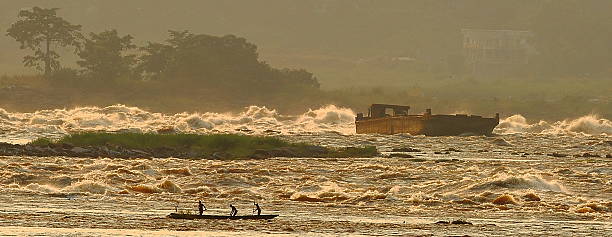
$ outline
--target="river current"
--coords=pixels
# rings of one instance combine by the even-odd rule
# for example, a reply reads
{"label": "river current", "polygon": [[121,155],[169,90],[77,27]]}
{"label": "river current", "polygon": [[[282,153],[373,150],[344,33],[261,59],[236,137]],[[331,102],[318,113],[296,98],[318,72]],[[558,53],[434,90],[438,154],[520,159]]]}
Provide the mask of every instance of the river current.
{"label": "river current", "polygon": [[[398,135],[355,135],[352,110],[329,106],[294,116],[285,116],[264,107],[253,106],[238,114],[218,114],[214,113],[162,115],[131,107],[117,105],[104,108],[88,107],[69,110],[50,110],[31,113],[12,113],[0,109],[0,141],[23,144],[37,137],[58,137],[77,130],[153,132],[161,129],[195,133],[220,133],[227,132],[276,136],[291,141],[302,141],[328,146],[376,146],[386,156],[395,148],[412,148],[411,158],[359,158],[347,159],[283,158],[231,161],[179,159],[133,159],[38,157],[0,157],[0,235],[103,236],[179,236],[286,235],[290,236],[353,235],[419,235],[432,236],[462,235],[481,236],[514,235],[606,236],[612,233],[612,129],[610,121],[590,115],[567,121],[529,123],[521,115],[512,115],[501,121],[493,136],[433,137]],[[204,201],[208,214],[229,214],[229,203],[237,206],[240,214],[252,214],[253,202],[259,202],[264,213],[281,215],[272,221],[171,220],[164,216],[174,211],[195,213],[198,199]],[[447,225],[433,223],[460,219],[468,221],[473,225]]]}

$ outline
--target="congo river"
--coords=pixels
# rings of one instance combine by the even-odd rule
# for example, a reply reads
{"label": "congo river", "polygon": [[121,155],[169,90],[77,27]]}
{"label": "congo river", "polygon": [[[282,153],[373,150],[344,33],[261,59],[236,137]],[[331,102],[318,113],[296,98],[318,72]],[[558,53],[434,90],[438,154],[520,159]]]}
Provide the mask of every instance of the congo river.
{"label": "congo river", "polygon": [[[0,109],[0,142],[24,143],[41,136],[53,138],[80,131],[141,132],[171,131],[185,133],[239,133],[274,136],[293,142],[305,142],[331,147],[376,146],[383,155],[376,158],[319,159],[315,158],[275,158],[263,160],[238,160],[232,161],[185,159],[132,159],[0,156],[0,236],[251,236],[272,235],[295,236],[537,236],[610,236],[612,232],[612,121],[591,115],[571,120],[529,123],[525,116],[513,115],[502,120],[492,136],[429,137],[405,135],[355,135],[354,111],[332,105],[295,116],[286,116],[264,107],[252,106],[237,114],[202,113],[158,114],[134,107],[115,105],[107,107],[86,107],[19,113]],[[279,214],[274,220],[223,221],[217,220],[174,220],[166,217],[170,212],[196,213],[198,200],[203,200],[209,214],[228,215],[230,203],[237,207],[239,215],[252,215],[253,202],[259,203],[265,214]],[[436,222],[463,220],[472,224],[436,224]],[[401,152],[391,152],[395,148],[406,148]]]}
{"label": "congo river", "polygon": [[[520,134],[485,137],[432,137],[401,135],[346,135],[328,133],[316,135],[300,135],[282,136],[286,140],[308,142],[331,146],[352,146],[375,145],[386,155],[394,148],[411,147],[413,158],[348,158],[344,159],[288,158],[231,161],[174,159],[145,159],[0,157],[0,236],[190,236],[209,235],[222,236],[241,235],[336,236],[409,235],[442,236],[455,235],[488,236],[503,235],[520,236],[606,236],[612,233],[612,160],[612,139],[608,136]],[[278,218],[268,221],[177,220],[166,218],[167,214],[177,211],[195,213],[199,199],[208,207],[207,214],[229,214],[229,203],[237,206],[240,214],[252,215],[253,202],[258,202],[266,214],[280,214]],[[439,221],[459,220],[469,221],[470,225],[434,224]]]}

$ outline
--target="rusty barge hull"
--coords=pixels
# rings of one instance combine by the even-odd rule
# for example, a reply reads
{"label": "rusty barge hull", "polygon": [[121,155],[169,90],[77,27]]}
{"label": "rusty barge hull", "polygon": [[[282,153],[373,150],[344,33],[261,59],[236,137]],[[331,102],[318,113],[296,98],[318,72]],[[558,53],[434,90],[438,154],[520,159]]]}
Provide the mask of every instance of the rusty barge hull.
{"label": "rusty barge hull", "polygon": [[[456,136],[464,134],[481,135],[492,135],[493,130],[499,123],[499,113],[493,118],[487,118],[475,115],[464,115],[460,114],[454,115],[432,115],[430,108],[424,114],[414,115],[408,115],[409,106],[378,104],[374,104],[370,107],[367,118],[361,113],[356,116],[356,133],[361,134],[367,134],[371,133],[382,134],[389,134],[408,133],[414,135],[439,136]],[[392,115],[385,113],[389,109],[394,110]]]}
{"label": "rusty barge hull", "polygon": [[414,116],[403,116],[371,119],[359,121],[356,121],[356,132],[359,134],[375,133],[380,134],[389,134],[408,133],[412,135],[441,136],[456,136],[464,134],[487,135],[492,135],[492,131],[498,124],[498,120],[494,118],[484,118],[477,116],[445,115],[433,115],[428,118],[424,116],[416,115]]}

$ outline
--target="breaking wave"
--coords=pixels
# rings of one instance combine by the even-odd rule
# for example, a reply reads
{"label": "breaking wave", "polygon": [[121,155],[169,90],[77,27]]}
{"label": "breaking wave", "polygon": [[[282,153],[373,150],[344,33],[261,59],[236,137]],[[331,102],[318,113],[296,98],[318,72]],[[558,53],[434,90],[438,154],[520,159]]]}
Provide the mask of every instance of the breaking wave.
{"label": "breaking wave", "polygon": [[104,194],[108,191],[114,191],[114,188],[108,186],[104,184],[99,183],[90,181],[83,181],[78,183],[77,183],[70,186],[66,188],[64,188],[64,191],[73,192],[85,193],[100,194]]}
{"label": "breaking wave", "polygon": [[550,181],[543,178],[539,176],[533,175],[511,176],[500,175],[493,178],[489,180],[474,185],[468,188],[472,191],[493,191],[501,189],[515,190],[520,189],[526,189],[548,191],[563,192],[567,192],[564,186],[554,181]]}
{"label": "breaking wave", "polygon": [[[31,113],[12,113],[0,108],[0,141],[15,143],[26,143],[38,137],[57,138],[69,133],[85,131],[134,132],[150,132],[169,133],[176,132],[205,134],[214,133],[275,134],[317,134],[324,133],[355,134],[354,118],[356,113],[350,109],[331,105],[315,109],[311,109],[301,115],[285,115],[264,106],[250,106],[238,113],[189,113],[165,114],[150,112],[139,108],[122,105],[113,105],[106,107],[82,107],[71,109],[42,110]],[[494,133],[501,134],[523,133],[612,135],[612,121],[592,115],[583,116],[577,119],[552,122],[540,121],[536,123],[529,123],[523,115],[514,115],[500,121]]]}
{"label": "breaking wave", "polygon": [[169,180],[165,180],[160,183],[156,185],[141,184],[129,187],[130,190],[137,193],[145,193],[149,194],[154,193],[160,193],[164,192],[171,193],[180,193],[183,191],[182,190],[178,185],[173,182]]}
{"label": "breaking wave", "polygon": [[122,105],[113,105],[106,107],[82,107],[71,109],[42,110],[31,113],[12,113],[0,108],[0,141],[16,143],[25,143],[38,137],[60,137],[68,133],[84,131],[137,132],[178,132],[203,134],[224,132],[254,134],[293,134],[334,132],[344,134],[354,134],[354,120],[355,114],[352,110],[331,105],[316,109],[312,109],[300,115],[295,116],[279,114],[276,110],[261,106],[251,106],[236,114],[228,113],[181,113],[170,115],[146,111],[139,108]]}
{"label": "breaking wave", "polygon": [[82,181],[63,188],[59,188],[52,185],[42,184],[36,183],[32,183],[22,186],[14,184],[13,188],[20,188],[31,191],[48,194],[58,194],[65,193],[63,194],[75,193],[79,193],[100,194],[104,195],[108,192],[115,192],[118,190],[114,188],[105,184],[91,181]]}
{"label": "breaking wave", "polygon": [[576,119],[559,121],[552,123],[544,121],[538,121],[540,122],[530,124],[524,116],[520,115],[513,115],[500,121],[500,124],[496,127],[495,132],[500,134],[523,133],[561,134],[567,134],[578,133],[590,135],[612,135],[612,121],[601,118],[595,115],[587,115]]}
{"label": "breaking wave", "polygon": [[397,190],[392,187],[385,187],[377,189],[363,189],[347,187],[343,187],[333,182],[327,182],[321,185],[306,186],[301,188],[301,190],[295,192],[291,191],[287,192],[288,199],[292,201],[303,202],[343,203],[352,204],[366,203],[386,199],[390,197]]}

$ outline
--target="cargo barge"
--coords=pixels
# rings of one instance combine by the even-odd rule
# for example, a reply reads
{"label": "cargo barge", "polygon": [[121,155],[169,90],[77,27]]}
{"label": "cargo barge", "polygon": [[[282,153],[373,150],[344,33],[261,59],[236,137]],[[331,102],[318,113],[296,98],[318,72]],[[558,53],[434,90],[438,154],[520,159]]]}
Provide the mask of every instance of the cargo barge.
{"label": "cargo barge", "polygon": [[[367,118],[363,113],[358,113],[355,121],[357,134],[367,134],[371,133],[382,134],[389,134],[408,133],[412,135],[441,136],[476,135],[484,135],[491,136],[493,130],[499,123],[499,114],[496,114],[494,118],[486,118],[481,116],[460,114],[450,115],[432,115],[431,109],[427,109],[425,113],[416,115],[409,115],[410,106],[379,104],[372,104],[369,109]],[[390,111],[393,114],[386,114]]]}

